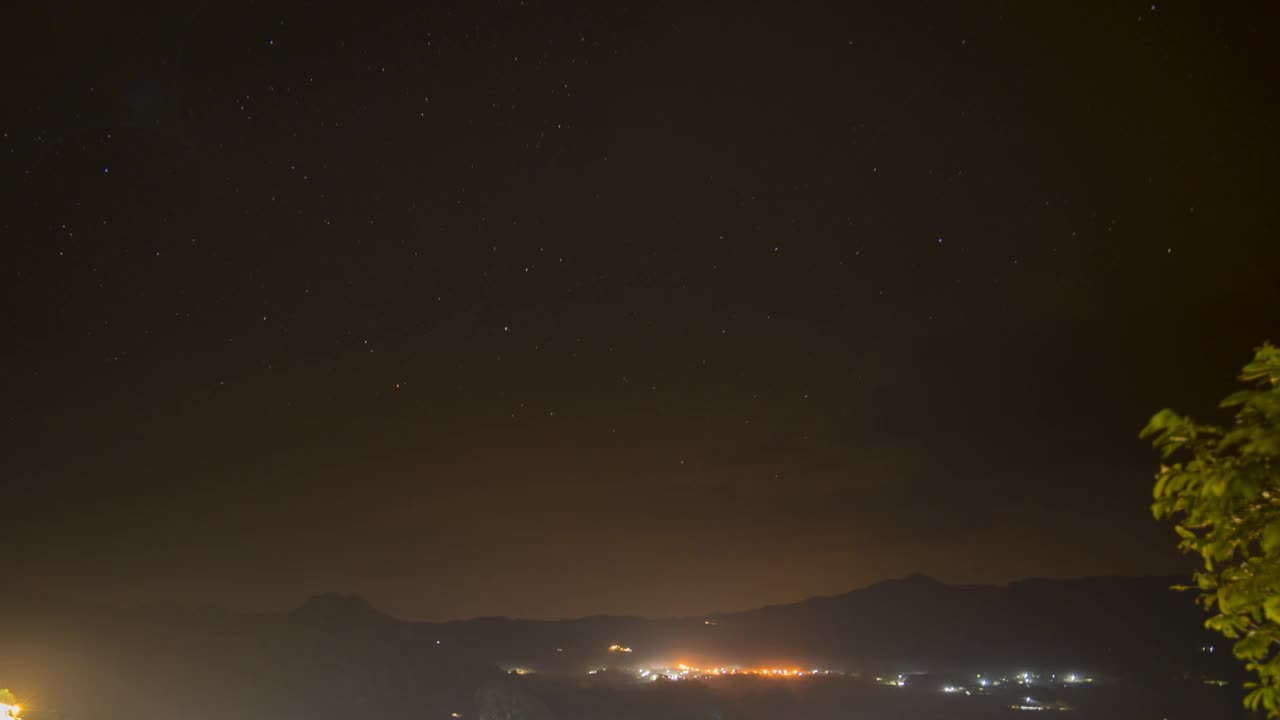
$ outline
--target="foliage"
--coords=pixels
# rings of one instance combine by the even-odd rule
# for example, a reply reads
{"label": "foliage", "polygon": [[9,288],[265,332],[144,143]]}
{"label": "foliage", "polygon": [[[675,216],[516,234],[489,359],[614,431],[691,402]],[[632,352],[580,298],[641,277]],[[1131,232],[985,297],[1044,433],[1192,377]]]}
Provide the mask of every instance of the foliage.
{"label": "foliage", "polygon": [[1247,386],[1223,400],[1220,407],[1235,410],[1229,426],[1205,425],[1166,409],[1154,415],[1141,434],[1150,438],[1164,460],[1154,487],[1152,511],[1155,517],[1174,520],[1182,552],[1200,555],[1204,567],[1194,577],[1198,599],[1212,616],[1205,625],[1234,641],[1233,652],[1256,677],[1244,702],[1251,709],[1263,708],[1270,718],[1280,717],[1280,580],[1280,349],[1265,343],[1239,377]]}
{"label": "foliage", "polygon": [[539,700],[526,692],[496,684],[490,684],[477,692],[477,709],[480,720],[554,720],[550,710]]}

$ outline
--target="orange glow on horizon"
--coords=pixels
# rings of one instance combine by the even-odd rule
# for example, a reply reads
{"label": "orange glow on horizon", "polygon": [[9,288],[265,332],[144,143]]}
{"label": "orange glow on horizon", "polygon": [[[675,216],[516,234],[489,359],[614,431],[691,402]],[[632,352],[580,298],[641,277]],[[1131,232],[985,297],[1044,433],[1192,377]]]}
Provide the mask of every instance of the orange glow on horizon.
{"label": "orange glow on horizon", "polygon": [[673,666],[645,668],[645,673],[657,677],[665,677],[669,679],[690,678],[688,679],[737,675],[779,678],[798,678],[832,674],[831,670],[807,669],[793,666],[775,667],[731,667],[727,666],[709,667],[702,667],[684,662],[678,662]]}

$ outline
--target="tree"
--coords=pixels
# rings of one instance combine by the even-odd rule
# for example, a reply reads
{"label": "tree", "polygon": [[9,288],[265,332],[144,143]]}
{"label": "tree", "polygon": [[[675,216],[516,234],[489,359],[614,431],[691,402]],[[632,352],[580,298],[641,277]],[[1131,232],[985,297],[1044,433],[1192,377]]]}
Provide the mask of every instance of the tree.
{"label": "tree", "polygon": [[1195,587],[1181,588],[1198,590],[1198,601],[1211,615],[1205,625],[1234,641],[1233,653],[1258,680],[1247,684],[1246,706],[1256,711],[1260,706],[1270,718],[1280,718],[1280,433],[1280,349],[1265,343],[1239,377],[1246,387],[1228,396],[1219,406],[1235,411],[1229,426],[1205,425],[1167,409],[1156,413],[1141,433],[1151,440],[1163,459],[1154,487],[1152,511],[1156,518],[1174,520],[1181,552],[1199,555],[1204,567],[1194,575]]}

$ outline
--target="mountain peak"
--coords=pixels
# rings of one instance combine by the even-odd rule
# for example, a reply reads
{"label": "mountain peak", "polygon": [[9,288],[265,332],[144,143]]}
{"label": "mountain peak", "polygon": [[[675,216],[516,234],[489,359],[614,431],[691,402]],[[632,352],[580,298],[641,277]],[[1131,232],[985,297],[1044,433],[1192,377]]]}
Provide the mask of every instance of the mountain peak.
{"label": "mountain peak", "polygon": [[933,586],[946,584],[942,582],[922,573],[915,572],[896,580],[900,583],[915,585],[926,585]]}
{"label": "mountain peak", "polygon": [[294,617],[317,620],[334,624],[359,625],[385,624],[395,622],[394,618],[376,609],[364,597],[337,593],[326,593],[310,597],[290,614]]}
{"label": "mountain peak", "polygon": [[945,583],[922,573],[916,572],[901,577],[886,579],[864,587],[860,590],[853,590],[850,594],[874,590],[901,590],[924,591],[952,587]]}

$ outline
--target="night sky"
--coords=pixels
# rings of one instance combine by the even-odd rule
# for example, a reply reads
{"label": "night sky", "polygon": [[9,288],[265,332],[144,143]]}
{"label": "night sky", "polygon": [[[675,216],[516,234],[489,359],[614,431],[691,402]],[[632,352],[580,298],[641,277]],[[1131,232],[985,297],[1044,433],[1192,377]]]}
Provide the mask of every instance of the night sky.
{"label": "night sky", "polygon": [[697,613],[802,599],[917,571],[958,582],[1183,570],[1172,533],[1148,515],[1155,455],[1136,433],[1160,406],[1209,415],[1256,344],[1280,338],[1280,202],[1275,12],[1268,3],[1177,2],[585,3],[581,6],[511,1],[492,3],[40,3],[23,6],[0,30],[0,211],[3,583],[57,598],[281,610],[321,591],[355,592],[407,618]]}

